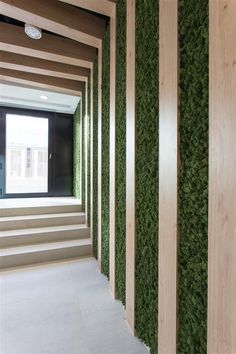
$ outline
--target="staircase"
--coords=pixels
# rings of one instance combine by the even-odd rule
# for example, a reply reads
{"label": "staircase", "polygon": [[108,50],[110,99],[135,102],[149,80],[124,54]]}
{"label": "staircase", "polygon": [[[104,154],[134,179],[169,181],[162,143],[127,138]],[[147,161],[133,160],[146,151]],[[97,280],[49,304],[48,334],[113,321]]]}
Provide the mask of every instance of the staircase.
{"label": "staircase", "polygon": [[69,204],[65,205],[61,205],[6,208],[0,209],[0,268],[3,269],[13,267],[73,258],[84,257],[92,256],[92,248],[89,229],[85,223],[85,215],[81,210],[81,206],[76,204]]}

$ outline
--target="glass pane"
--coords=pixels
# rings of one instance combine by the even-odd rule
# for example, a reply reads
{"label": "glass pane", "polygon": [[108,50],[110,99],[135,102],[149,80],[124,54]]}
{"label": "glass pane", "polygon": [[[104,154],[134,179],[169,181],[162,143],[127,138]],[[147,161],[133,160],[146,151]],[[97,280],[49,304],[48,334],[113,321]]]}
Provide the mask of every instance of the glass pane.
{"label": "glass pane", "polygon": [[48,193],[48,119],[42,118],[8,114],[6,118],[6,193]]}

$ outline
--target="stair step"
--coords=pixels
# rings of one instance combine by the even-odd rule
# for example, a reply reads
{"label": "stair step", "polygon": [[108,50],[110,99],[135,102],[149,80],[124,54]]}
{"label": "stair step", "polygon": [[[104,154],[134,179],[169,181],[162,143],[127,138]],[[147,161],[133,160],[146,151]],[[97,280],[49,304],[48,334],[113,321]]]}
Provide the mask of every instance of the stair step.
{"label": "stair step", "polygon": [[46,243],[59,241],[72,240],[76,240],[86,238],[88,238],[90,234],[90,229],[84,224],[75,224],[77,225],[55,226],[47,227],[33,228],[14,230],[9,230],[0,232],[0,247],[4,248],[25,245],[29,245],[39,243]]}
{"label": "stair step", "polygon": [[81,257],[87,257],[92,255],[92,246],[90,237],[85,239],[54,242],[16,247],[12,247],[1,249],[0,254],[0,267],[1,269],[32,264],[47,262],[66,259]]}
{"label": "stair step", "polygon": [[38,215],[47,214],[68,213],[72,213],[81,212],[83,207],[79,204],[61,204],[63,205],[59,205],[29,206],[8,207],[4,207],[0,209],[0,217],[8,217],[28,215]]}
{"label": "stair step", "polygon": [[55,226],[70,225],[81,224],[85,223],[85,214],[81,212],[76,212],[74,213],[63,213],[51,214],[29,215],[18,216],[4,217],[0,217],[0,231],[10,230],[44,227]]}

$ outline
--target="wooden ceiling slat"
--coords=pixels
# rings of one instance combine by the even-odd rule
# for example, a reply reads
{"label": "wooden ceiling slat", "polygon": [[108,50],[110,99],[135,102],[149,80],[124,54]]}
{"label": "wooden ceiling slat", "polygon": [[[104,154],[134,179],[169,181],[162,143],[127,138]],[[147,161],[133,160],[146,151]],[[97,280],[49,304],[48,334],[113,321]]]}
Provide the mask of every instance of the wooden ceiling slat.
{"label": "wooden ceiling slat", "polygon": [[79,43],[72,40],[51,34],[44,33],[40,40],[33,40],[29,38],[21,27],[4,23],[0,23],[0,46],[1,50],[14,53],[25,55],[72,65],[75,65],[87,68],[91,68],[92,63],[96,57],[97,53],[96,48]]}
{"label": "wooden ceiling slat", "polygon": [[42,88],[59,92],[62,92],[73,95],[81,95],[84,83],[78,81],[58,78],[36,74],[28,73],[0,68],[0,80],[10,82],[31,86],[39,88]]}
{"label": "wooden ceiling slat", "polygon": [[1,13],[5,15],[23,22],[26,22],[39,27],[91,46],[98,47],[100,46],[103,36],[105,28],[105,21],[98,17],[88,13],[78,8],[73,8],[69,5],[56,0],[42,0],[38,1],[26,0],[1,0],[0,3]]}
{"label": "wooden ceiling slat", "polygon": [[9,53],[9,52],[0,51],[0,68],[2,68],[20,71],[34,73],[42,75],[46,75],[51,76],[73,80],[86,81],[86,80],[90,73],[89,69],[84,68],[71,65],[63,64],[47,60],[40,59],[18,54]]}
{"label": "wooden ceiling slat", "polygon": [[102,14],[106,16],[111,16],[114,6],[115,1],[103,0],[58,0],[60,1],[69,4],[79,7],[95,12]]}

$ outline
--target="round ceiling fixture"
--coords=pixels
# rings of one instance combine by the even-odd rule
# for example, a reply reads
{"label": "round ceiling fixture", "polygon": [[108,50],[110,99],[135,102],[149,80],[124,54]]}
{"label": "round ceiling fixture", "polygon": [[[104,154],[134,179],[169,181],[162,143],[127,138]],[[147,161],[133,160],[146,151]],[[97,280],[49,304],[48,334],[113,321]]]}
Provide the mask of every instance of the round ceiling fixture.
{"label": "round ceiling fixture", "polygon": [[46,95],[42,95],[41,94],[40,99],[45,100],[49,99],[48,98]]}
{"label": "round ceiling fixture", "polygon": [[42,31],[41,29],[37,27],[26,23],[25,26],[25,32],[30,38],[35,39],[41,39],[42,35]]}

